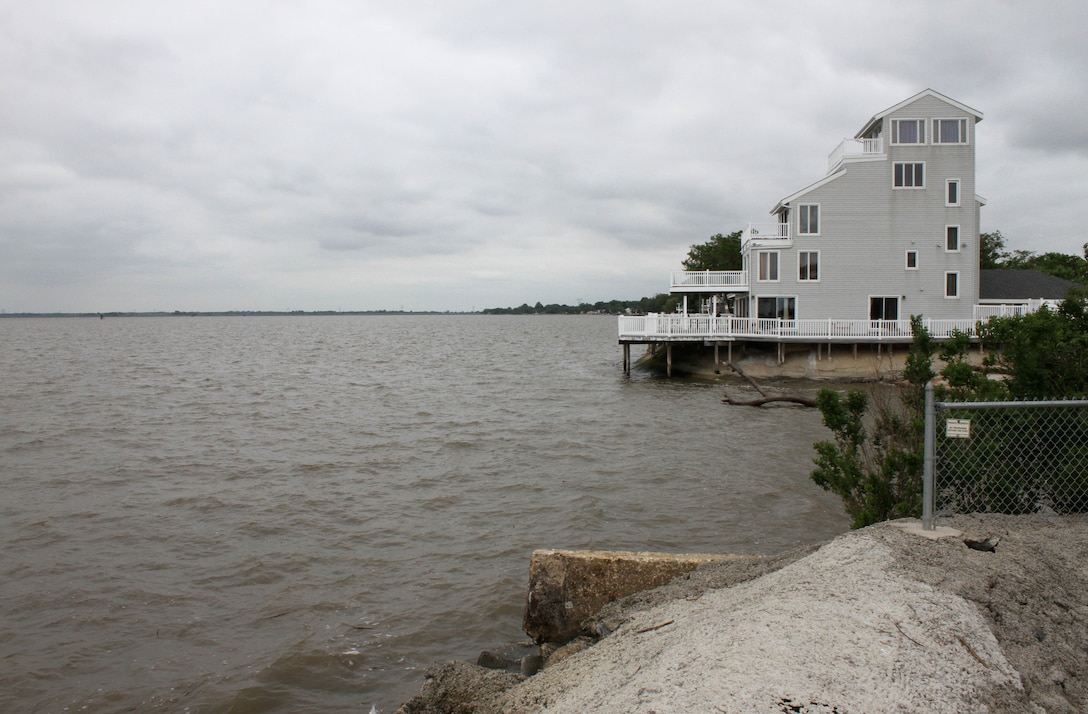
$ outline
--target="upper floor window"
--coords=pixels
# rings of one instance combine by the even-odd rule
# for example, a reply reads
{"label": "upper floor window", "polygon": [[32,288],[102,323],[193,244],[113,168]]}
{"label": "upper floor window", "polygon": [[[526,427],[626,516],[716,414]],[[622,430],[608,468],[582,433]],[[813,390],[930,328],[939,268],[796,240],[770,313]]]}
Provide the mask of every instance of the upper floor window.
{"label": "upper floor window", "polygon": [[906,262],[905,266],[907,270],[918,270],[918,250],[906,250]]}
{"label": "upper floor window", "polygon": [[960,206],[960,179],[948,179],[946,182],[946,206]]}
{"label": "upper floor window", "polygon": [[933,119],[933,143],[938,144],[963,144],[967,143],[967,118],[960,118],[958,119]]}
{"label": "upper floor window", "polygon": [[946,226],[946,241],[945,250],[949,252],[958,252],[960,249],[959,230],[959,226]]}
{"label": "upper floor window", "polygon": [[922,119],[899,119],[897,120],[892,120],[892,128],[891,144],[926,144],[925,131],[926,122]]}
{"label": "upper floor window", "polygon": [[799,271],[798,279],[801,281],[819,281],[819,251],[799,251],[798,255]]}
{"label": "upper floor window", "polygon": [[764,251],[759,253],[758,266],[758,281],[777,282],[779,279],[779,251]]}
{"label": "upper floor window", "polygon": [[945,298],[959,298],[959,272],[945,272]]}
{"label": "upper floor window", "polygon": [[819,235],[819,205],[799,205],[799,234],[804,235]]}
{"label": "upper floor window", "polygon": [[924,188],[924,163],[914,163],[898,162],[894,164],[894,187],[899,188]]}

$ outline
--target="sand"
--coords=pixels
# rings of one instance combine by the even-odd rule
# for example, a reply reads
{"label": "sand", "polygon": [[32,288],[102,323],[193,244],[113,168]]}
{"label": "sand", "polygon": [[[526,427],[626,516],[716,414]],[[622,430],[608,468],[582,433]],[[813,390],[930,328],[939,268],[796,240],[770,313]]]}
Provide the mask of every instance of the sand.
{"label": "sand", "polygon": [[[1088,712],[1088,517],[982,516],[942,519],[941,524],[964,532],[934,541],[905,531],[897,524],[883,524],[843,535],[814,551],[802,550],[756,566],[711,565],[657,590],[629,598],[603,611],[597,619],[605,636],[594,645],[552,664],[528,680],[457,663],[434,668],[422,695],[402,710],[409,712],[664,712]],[[998,541],[993,552],[970,549],[964,539]]]}

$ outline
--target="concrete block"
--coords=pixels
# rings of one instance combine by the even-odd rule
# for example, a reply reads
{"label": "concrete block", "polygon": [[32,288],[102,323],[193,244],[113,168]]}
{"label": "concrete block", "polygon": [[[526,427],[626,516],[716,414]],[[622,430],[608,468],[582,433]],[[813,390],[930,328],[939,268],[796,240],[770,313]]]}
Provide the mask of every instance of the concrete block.
{"label": "concrete block", "polygon": [[582,623],[608,603],[631,594],[660,586],[706,562],[755,557],[741,555],[683,554],[605,551],[537,550],[532,554],[526,607],[523,622],[523,630],[537,642],[565,643],[581,635],[596,636],[594,632],[583,630]]}

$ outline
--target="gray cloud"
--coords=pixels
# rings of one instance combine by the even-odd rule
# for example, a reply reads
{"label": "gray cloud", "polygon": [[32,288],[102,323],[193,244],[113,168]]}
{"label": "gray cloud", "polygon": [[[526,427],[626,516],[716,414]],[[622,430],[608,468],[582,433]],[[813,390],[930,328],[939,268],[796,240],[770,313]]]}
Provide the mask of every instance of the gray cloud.
{"label": "gray cloud", "polygon": [[55,0],[0,9],[0,278],[0,308],[15,310],[374,308],[459,309],[509,304],[639,297],[659,291],[690,245],[761,219],[777,200],[821,177],[828,152],[874,113],[930,86],[986,113],[980,132],[978,190],[988,199],[983,228],[1001,228],[1014,248],[1080,252],[1088,139],[1075,111],[1088,103],[1080,28],[1088,24],[1088,13],[1079,2],[921,2],[907,8],[859,2],[734,4],[695,0],[668,7],[648,2],[553,3],[529,7],[483,0],[378,2],[225,0],[176,6],[132,1],[99,5]]}

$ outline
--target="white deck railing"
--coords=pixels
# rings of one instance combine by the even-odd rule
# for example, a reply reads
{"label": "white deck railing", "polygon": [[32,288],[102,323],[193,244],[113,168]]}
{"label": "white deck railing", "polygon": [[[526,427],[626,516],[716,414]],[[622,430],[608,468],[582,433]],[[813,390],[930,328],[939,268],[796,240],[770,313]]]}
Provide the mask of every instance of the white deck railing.
{"label": "white deck railing", "polygon": [[744,290],[748,290],[748,280],[746,271],[696,271],[692,272],[672,272],[670,278],[670,292],[720,292]]}
{"label": "white deck railing", "polygon": [[842,162],[844,158],[856,156],[873,156],[883,154],[882,138],[849,139],[845,139],[828,155],[828,172],[832,171]]}
{"label": "white deck railing", "polygon": [[791,244],[790,223],[749,223],[744,233],[742,245],[742,252],[746,252],[750,247],[764,247],[772,245],[787,247]]}
{"label": "white deck railing", "polygon": [[[866,320],[820,319],[786,320],[754,318],[717,317],[701,314],[651,314],[644,316],[620,316],[619,321],[619,336],[621,340],[642,340],[680,341],[695,340],[732,340],[737,339],[787,341],[858,341],[862,342],[895,341],[906,342],[912,339],[911,320]],[[956,331],[974,336],[976,332],[976,320],[923,319],[923,323],[935,339],[949,338]]]}
{"label": "white deck railing", "polygon": [[978,305],[974,306],[974,314],[977,320],[986,320],[992,317],[1016,317],[1024,315],[1034,311],[1029,305],[1023,304],[1006,305]]}

